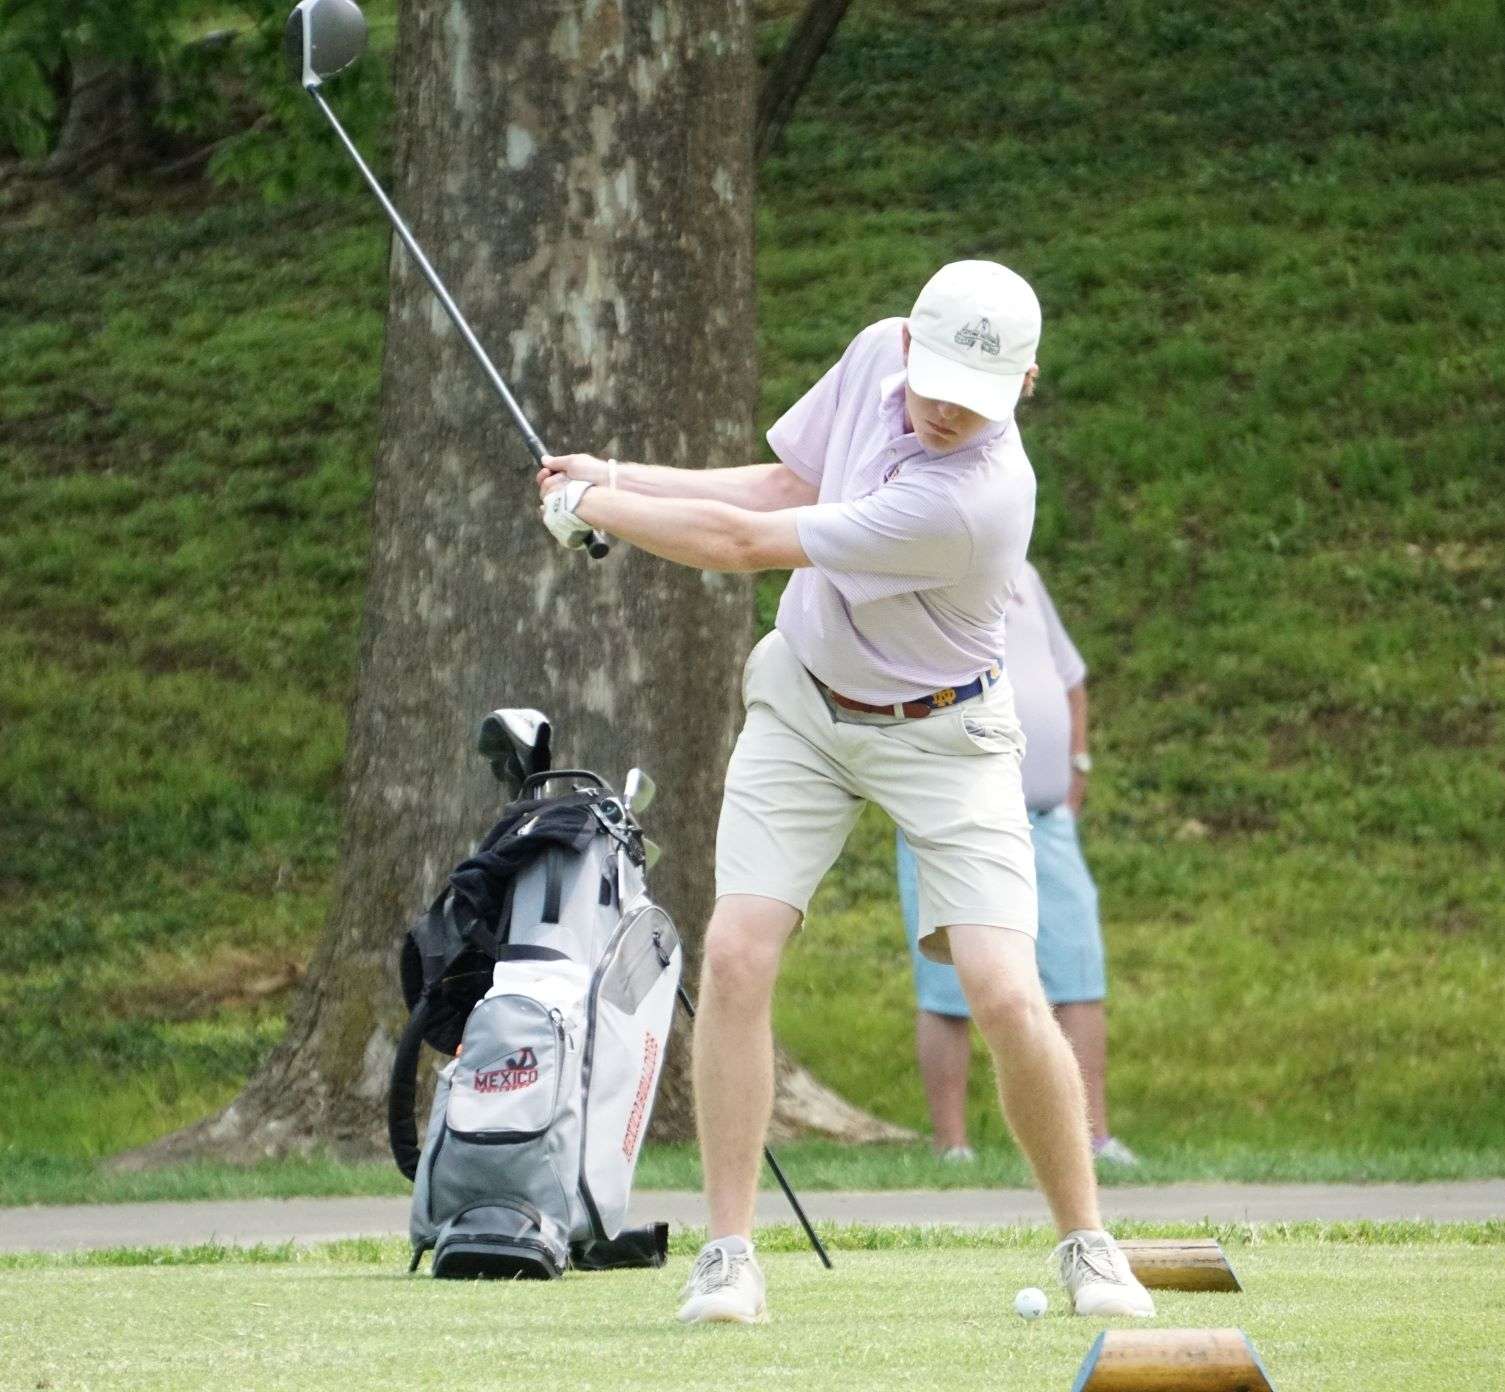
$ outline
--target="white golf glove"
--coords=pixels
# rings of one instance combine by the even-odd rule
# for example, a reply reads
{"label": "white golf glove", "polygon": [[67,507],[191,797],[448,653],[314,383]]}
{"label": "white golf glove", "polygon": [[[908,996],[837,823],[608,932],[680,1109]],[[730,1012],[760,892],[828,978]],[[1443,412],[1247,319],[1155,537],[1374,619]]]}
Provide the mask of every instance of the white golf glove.
{"label": "white golf glove", "polygon": [[582,480],[571,480],[562,487],[556,489],[547,496],[542,507],[543,523],[561,546],[567,549],[581,549],[593,530],[590,524],[583,521],[574,513],[584,495],[595,484]]}

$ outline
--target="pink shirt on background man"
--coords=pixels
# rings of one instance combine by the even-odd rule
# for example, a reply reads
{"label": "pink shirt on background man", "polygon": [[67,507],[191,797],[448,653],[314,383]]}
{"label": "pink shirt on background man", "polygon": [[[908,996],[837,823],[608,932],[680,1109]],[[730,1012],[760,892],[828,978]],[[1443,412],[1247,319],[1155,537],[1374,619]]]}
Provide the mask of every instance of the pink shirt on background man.
{"label": "pink shirt on background man", "polygon": [[1014,695],[1015,711],[1027,743],[1021,771],[1026,804],[1032,812],[1053,809],[1065,801],[1071,783],[1070,714],[1066,692],[1086,679],[1087,666],[1065,629],[1036,569],[1027,562],[1020,572],[1007,614],[1007,670]]}
{"label": "pink shirt on background man", "polygon": [[816,677],[843,695],[874,703],[893,703],[972,681],[1004,653],[1005,614],[1014,579],[1024,562],[1034,514],[1035,478],[1012,419],[987,427],[979,437],[948,453],[931,454],[904,425],[902,318],[890,318],[866,328],[851,342],[841,360],[767,432],[772,450],[789,469],[819,488],[819,502],[797,511],[798,536],[812,566],[797,569],[785,590],[775,623],[793,652]]}

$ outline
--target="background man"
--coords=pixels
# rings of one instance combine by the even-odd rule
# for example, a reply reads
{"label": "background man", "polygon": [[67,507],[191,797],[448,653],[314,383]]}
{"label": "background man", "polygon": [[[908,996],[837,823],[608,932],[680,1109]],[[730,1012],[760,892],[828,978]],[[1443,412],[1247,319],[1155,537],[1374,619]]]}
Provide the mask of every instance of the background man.
{"label": "background man", "polygon": [[1019,770],[1022,739],[999,663],[1009,591],[1024,559],[1033,519],[1034,478],[1011,415],[1040,338],[1039,302],[1022,278],[994,263],[973,261],[944,266],[923,289],[908,320],[885,319],[859,333],[838,362],[768,433],[779,464],[704,471],[625,464],[577,455],[547,461],[539,476],[546,525],[564,545],[579,545],[594,526],[672,561],[708,570],[793,569],[774,629],[750,655],[743,680],[747,718],[728,767],[717,846],[717,902],[706,933],[693,1065],[711,1237],[690,1274],[682,1321],[765,1319],[764,1281],[750,1242],[761,1150],[772,1101],[771,997],[783,948],[867,801],[877,802],[905,831],[917,857],[922,951],[955,964],[975,1021],[998,1059],[1002,1108],[1043,1189],[1063,1240],[1057,1249],[1062,1279],[1082,1315],[1151,1315],[1154,1306],[1100,1220],[1079,1069],[1041,991],[1034,957],[1035,873]]}
{"label": "background man", "polygon": [[[1045,993],[1083,1071],[1094,1154],[1100,1162],[1134,1166],[1139,1158],[1110,1131],[1106,1097],[1106,980],[1097,891],[1082,854],[1076,827],[1091,766],[1087,735],[1086,665],[1065,629],[1036,568],[1026,562],[1007,610],[1005,664],[1026,746],[1021,772],[1034,849],[1039,911],[1037,962]],[[916,1043],[936,1149],[945,1159],[972,1159],[966,1132],[966,1089],[970,1061],[969,1012],[955,969],[925,958],[918,946],[919,909],[915,855],[900,831],[898,838],[898,881],[917,994]]]}

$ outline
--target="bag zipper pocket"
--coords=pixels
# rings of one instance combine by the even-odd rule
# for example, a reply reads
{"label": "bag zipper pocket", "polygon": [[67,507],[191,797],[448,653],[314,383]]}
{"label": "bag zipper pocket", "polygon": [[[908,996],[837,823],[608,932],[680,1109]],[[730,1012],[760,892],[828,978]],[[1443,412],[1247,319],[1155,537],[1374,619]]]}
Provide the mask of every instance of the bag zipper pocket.
{"label": "bag zipper pocket", "polygon": [[[566,1050],[573,1045],[564,1023],[563,1013],[556,1007],[547,1007],[530,996],[519,994],[503,994],[486,998],[482,1005],[495,1001],[516,1001],[546,1015],[552,1027],[554,1047],[552,1095],[546,1125],[531,1129],[513,1129],[491,1128],[468,1130],[450,1124],[447,1115],[444,1129],[459,1139],[471,1144],[490,1145],[520,1144],[543,1137],[557,1119],[565,1069]],[[452,1084],[451,1106],[456,1098]]]}
{"label": "bag zipper pocket", "polygon": [[656,906],[641,909],[626,926],[621,945],[615,958],[609,952],[610,972],[601,987],[600,996],[628,1015],[634,1014],[670,964],[674,947],[679,944],[668,915]]}

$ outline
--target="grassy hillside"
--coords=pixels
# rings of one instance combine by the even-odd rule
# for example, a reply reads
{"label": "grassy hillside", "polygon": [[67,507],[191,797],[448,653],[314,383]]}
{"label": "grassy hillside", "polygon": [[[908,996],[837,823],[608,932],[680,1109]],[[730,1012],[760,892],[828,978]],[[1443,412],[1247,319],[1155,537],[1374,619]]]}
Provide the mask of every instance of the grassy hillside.
{"label": "grassy hillside", "polygon": [[[1034,555],[1090,664],[1097,760],[1086,832],[1110,930],[1116,1125],[1148,1153],[1253,1173],[1274,1156],[1391,1158],[1408,1171],[1505,1171],[1505,1114],[1481,1103],[1505,1090],[1501,710],[1505,695],[1504,300],[1492,290],[1505,241],[1504,22],[1492,2],[1097,5],[891,6],[860,0],[848,18],[761,186],[759,218],[765,424],[874,316],[903,312],[933,266],[956,255],[996,255],[1029,276],[1046,306],[1042,392],[1023,423],[1042,486]],[[363,202],[266,206],[234,196],[140,192],[102,203],[13,207],[0,238],[0,1012],[0,1141],[14,1157],[95,1155],[148,1137],[224,1101],[269,1043],[328,900],[345,704],[353,679],[385,277],[384,227]],[[869,815],[792,953],[779,1030],[822,1075],[899,1121],[922,1120],[887,827]],[[977,1072],[978,1135],[1000,1137]]]}

